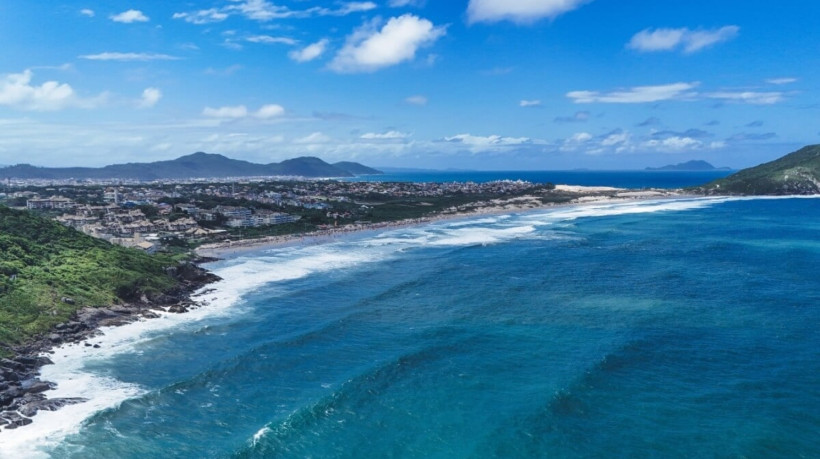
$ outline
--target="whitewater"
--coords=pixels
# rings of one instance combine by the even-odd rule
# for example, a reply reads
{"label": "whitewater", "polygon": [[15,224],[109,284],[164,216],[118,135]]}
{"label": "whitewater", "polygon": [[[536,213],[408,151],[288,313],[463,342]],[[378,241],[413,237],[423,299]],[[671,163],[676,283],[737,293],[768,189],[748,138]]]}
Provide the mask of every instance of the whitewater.
{"label": "whitewater", "polygon": [[49,397],[82,397],[89,401],[36,415],[33,425],[0,434],[1,457],[270,457],[364,457],[405,456],[418,457],[569,456],[602,454],[617,446],[623,455],[703,455],[721,450],[730,455],[820,454],[815,443],[803,437],[820,428],[818,417],[818,336],[805,324],[817,322],[818,281],[810,270],[820,258],[818,199],[758,199],[717,197],[669,199],[587,205],[463,219],[347,236],[321,244],[260,248],[206,266],[223,279],[195,294],[199,309],[107,329],[88,341],[100,348],[69,344],[55,349],[40,378],[59,384]]}

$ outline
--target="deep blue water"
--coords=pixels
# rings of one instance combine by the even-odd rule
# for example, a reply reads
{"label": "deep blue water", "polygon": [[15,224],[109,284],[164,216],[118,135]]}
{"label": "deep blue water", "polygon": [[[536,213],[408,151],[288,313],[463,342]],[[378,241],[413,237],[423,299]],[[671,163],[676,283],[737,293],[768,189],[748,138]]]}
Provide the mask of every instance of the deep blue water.
{"label": "deep blue water", "polygon": [[607,186],[627,188],[678,188],[701,185],[726,176],[736,171],[716,171],[440,171],[389,173],[382,175],[361,176],[348,180],[357,181],[409,182],[472,182],[481,183],[499,180],[522,180],[537,183],[547,183],[589,186]]}
{"label": "deep blue water", "polygon": [[686,200],[593,206],[440,223],[337,240],[321,246],[285,248],[242,254],[211,266],[227,280],[216,291],[241,293],[239,301],[212,300],[220,314],[195,316],[168,329],[146,332],[121,351],[88,358],[86,371],[141,388],[139,395],[89,418],[78,432],[47,448],[54,457],[215,457],[238,458],[285,457],[820,457],[820,276],[820,199]]}

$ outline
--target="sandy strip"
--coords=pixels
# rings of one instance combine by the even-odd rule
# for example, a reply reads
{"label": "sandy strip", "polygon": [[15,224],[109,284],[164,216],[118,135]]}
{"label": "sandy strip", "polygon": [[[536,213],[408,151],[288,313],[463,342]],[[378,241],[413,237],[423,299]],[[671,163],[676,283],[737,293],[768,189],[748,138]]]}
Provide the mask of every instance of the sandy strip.
{"label": "sandy strip", "polygon": [[473,209],[467,212],[458,212],[442,214],[422,218],[367,224],[353,224],[306,233],[219,242],[204,244],[194,250],[196,254],[203,257],[225,258],[252,251],[291,245],[312,245],[332,242],[341,235],[361,232],[400,228],[421,225],[446,220],[465,219],[478,216],[495,215],[581,205],[602,204],[651,199],[684,197],[679,192],[671,190],[639,191],[629,191],[625,189],[608,187],[592,187],[557,185],[556,190],[581,194],[570,202],[558,204],[554,203],[543,204],[534,196],[521,196],[505,200],[497,199],[484,206]]}

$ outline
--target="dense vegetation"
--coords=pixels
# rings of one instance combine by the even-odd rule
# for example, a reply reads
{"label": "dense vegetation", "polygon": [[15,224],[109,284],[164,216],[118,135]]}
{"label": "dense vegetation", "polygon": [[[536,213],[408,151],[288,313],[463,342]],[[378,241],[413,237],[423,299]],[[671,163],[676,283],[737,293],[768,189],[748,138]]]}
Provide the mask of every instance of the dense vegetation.
{"label": "dense vegetation", "polygon": [[135,250],[112,245],[28,212],[13,210],[0,205],[0,345],[4,346],[21,342],[27,338],[45,332],[54,325],[67,321],[73,312],[85,306],[102,306],[135,300],[144,295],[152,295],[168,290],[176,284],[163,268],[177,264],[172,259],[162,256],[150,256]]}
{"label": "dense vegetation", "polygon": [[712,194],[776,195],[801,194],[820,194],[820,145],[811,145],[776,160],[751,168],[746,169],[722,179],[710,183],[701,187],[700,191]]}

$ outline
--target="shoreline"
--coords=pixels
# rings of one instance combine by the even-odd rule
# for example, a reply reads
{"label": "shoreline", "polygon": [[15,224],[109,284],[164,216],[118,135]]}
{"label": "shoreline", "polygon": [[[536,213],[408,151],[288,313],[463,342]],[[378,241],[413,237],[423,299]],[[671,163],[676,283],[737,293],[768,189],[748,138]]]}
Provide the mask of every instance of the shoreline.
{"label": "shoreline", "polygon": [[193,251],[198,256],[218,259],[267,248],[284,247],[298,244],[313,245],[328,242],[338,236],[374,231],[403,228],[445,221],[464,219],[489,215],[495,215],[587,205],[605,204],[656,199],[667,199],[682,198],[696,195],[686,194],[679,190],[636,190],[608,187],[590,187],[563,185],[556,185],[556,191],[569,192],[577,195],[567,202],[557,203],[553,202],[547,203],[537,202],[538,197],[529,195],[502,200],[497,199],[468,211],[458,211],[418,218],[365,224],[350,224],[343,226],[303,233],[202,244]]}
{"label": "shoreline", "polygon": [[79,345],[83,342],[85,347],[99,348],[99,344],[91,344],[89,340],[100,335],[103,327],[116,327],[148,319],[158,318],[160,313],[183,313],[200,306],[191,296],[208,285],[221,279],[198,264],[215,260],[204,257],[175,267],[173,275],[180,284],[154,299],[145,298],[139,302],[101,307],[86,307],[76,311],[68,322],[59,324],[47,333],[28,342],[9,348],[15,355],[0,360],[0,436],[7,431],[31,424],[34,416],[41,411],[55,411],[65,406],[85,402],[80,398],[47,398],[48,393],[57,388],[57,383],[41,379],[42,367],[54,363],[48,356],[64,345]]}
{"label": "shoreline", "polygon": [[43,367],[53,363],[48,357],[68,345],[83,348],[99,348],[98,344],[89,342],[92,338],[105,336],[104,327],[117,327],[173,314],[195,310],[208,303],[193,297],[209,293],[207,286],[219,280],[217,276],[198,265],[222,258],[266,248],[299,244],[318,245],[334,241],[339,236],[423,225],[437,222],[577,206],[646,201],[646,200],[684,198],[690,196],[677,190],[643,191],[610,188],[590,190],[585,187],[567,187],[565,191],[577,194],[570,201],[559,203],[542,203],[534,196],[517,197],[506,200],[495,200],[473,208],[469,211],[459,211],[422,218],[344,227],[299,234],[242,240],[228,243],[209,244],[194,250],[199,259],[185,265],[194,268],[188,275],[194,278],[180,280],[182,284],[170,298],[166,296],[165,301],[150,301],[98,308],[85,308],[77,312],[71,321],[57,326],[48,334],[13,349],[16,355],[9,359],[0,360],[0,375],[16,384],[3,389],[0,384],[0,403],[5,395],[9,402],[0,404],[0,438],[4,438],[3,432],[32,424],[32,418],[38,411],[51,412],[73,405],[80,405],[88,400],[81,398],[47,398],[50,393],[59,393],[58,384],[41,378]]}

